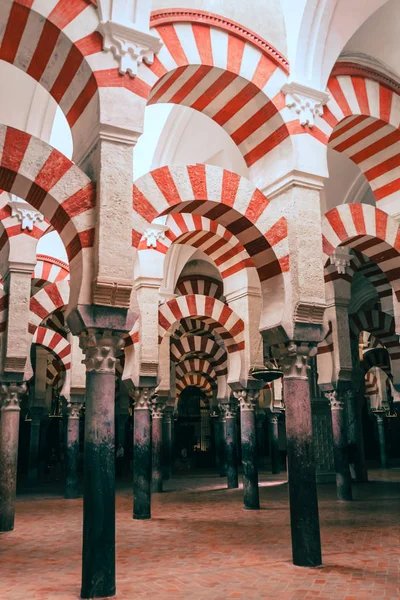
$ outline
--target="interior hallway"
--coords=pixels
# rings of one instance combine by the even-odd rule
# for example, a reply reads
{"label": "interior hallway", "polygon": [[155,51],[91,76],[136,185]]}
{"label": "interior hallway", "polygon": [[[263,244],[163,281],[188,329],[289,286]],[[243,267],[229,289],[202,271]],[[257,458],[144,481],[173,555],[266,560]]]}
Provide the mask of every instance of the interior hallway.
{"label": "interior hallway", "polygon": [[[228,598],[286,600],[315,599],[334,600],[400,599],[400,525],[398,521],[398,509],[400,498],[400,468],[388,471],[374,470],[369,472],[370,483],[354,485],[354,502],[337,503],[335,485],[319,485],[319,502],[324,566],[314,570],[292,566],[287,491],[282,475],[261,474],[261,511],[245,511],[242,507],[242,490],[226,490],[224,478],[192,475],[175,478],[165,485],[166,493],[152,496],[152,520],[135,522],[132,518],[132,495],[129,487],[121,487],[117,493],[117,598],[224,600]],[[0,600],[77,600],[80,591],[82,500],[65,500],[61,496],[44,492],[18,496],[14,532],[0,534]]]}

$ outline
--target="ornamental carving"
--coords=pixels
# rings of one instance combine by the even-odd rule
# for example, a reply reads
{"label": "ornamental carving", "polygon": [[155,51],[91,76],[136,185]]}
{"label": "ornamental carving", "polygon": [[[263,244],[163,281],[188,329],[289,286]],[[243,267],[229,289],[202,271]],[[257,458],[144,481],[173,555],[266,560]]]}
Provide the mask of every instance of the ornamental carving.
{"label": "ornamental carving", "polygon": [[297,116],[301,125],[306,126],[313,127],[315,123],[315,118],[318,116],[322,117],[323,113],[323,106],[329,101],[329,94],[294,82],[288,84],[284,84],[281,91],[286,97],[286,107],[290,108]]}
{"label": "ornamental carving", "polygon": [[124,345],[123,338],[119,335],[110,330],[100,330],[90,329],[81,333],[80,338],[80,346],[85,355],[85,359],[81,362],[86,365],[87,372],[110,373],[115,373],[116,354]]}
{"label": "ornamental carving", "polygon": [[132,393],[133,405],[135,410],[145,410],[152,409],[154,398],[154,388],[136,388]]}
{"label": "ornamental carving", "polygon": [[165,240],[165,233],[170,227],[159,224],[153,224],[144,231],[143,237],[146,241],[147,248],[157,248],[157,242],[161,240],[161,242]]}
{"label": "ornamental carving", "polygon": [[310,355],[310,352],[314,346],[306,342],[290,342],[288,345],[286,354],[282,356],[281,361],[283,372],[286,379],[292,378],[297,379],[307,379],[310,366],[308,363]]}
{"label": "ornamental carving", "polygon": [[151,408],[152,418],[155,419],[162,419],[166,402],[165,400],[156,396],[155,395],[152,399],[151,404]]}
{"label": "ornamental carving", "polygon": [[249,410],[254,411],[260,394],[259,390],[248,390],[242,389],[244,390],[235,391],[234,394],[235,397],[238,401],[240,406],[240,410]]}
{"label": "ornamental carving", "polygon": [[22,396],[26,394],[27,390],[27,386],[26,383],[17,383],[13,382],[11,383],[5,383],[1,384],[0,393],[1,391],[1,402],[2,410],[15,411],[20,411],[20,403]]}
{"label": "ornamental carving", "polygon": [[68,403],[66,407],[66,413],[69,419],[79,419],[80,416],[80,412],[82,408],[83,404],[77,403]]}
{"label": "ornamental carving", "polygon": [[228,402],[226,403],[221,403],[219,404],[219,408],[225,419],[236,418],[238,404],[235,402]]}
{"label": "ornamental carving", "polygon": [[348,248],[337,247],[333,252],[330,257],[330,264],[336,268],[337,273],[342,275],[346,274],[346,270],[350,265],[353,257],[350,253]]}
{"label": "ornamental carving", "polygon": [[345,403],[342,395],[339,394],[336,390],[332,390],[325,393],[325,396],[330,403],[331,409],[334,410],[341,410],[345,408]]}
{"label": "ornamental carving", "polygon": [[24,230],[32,231],[35,223],[44,221],[44,217],[41,213],[34,209],[28,204],[25,201],[14,199],[9,202],[9,206],[11,207],[11,216],[17,218],[21,223],[21,229]]}

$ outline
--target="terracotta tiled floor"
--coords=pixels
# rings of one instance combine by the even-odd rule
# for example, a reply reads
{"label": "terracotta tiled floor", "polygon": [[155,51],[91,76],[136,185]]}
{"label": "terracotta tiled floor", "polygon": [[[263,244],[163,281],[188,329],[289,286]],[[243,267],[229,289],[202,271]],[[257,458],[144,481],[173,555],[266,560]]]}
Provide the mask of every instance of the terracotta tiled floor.
{"label": "terracotta tiled floor", "polygon": [[[370,483],[355,486],[355,501],[350,504],[336,503],[334,485],[320,486],[319,495],[324,567],[316,569],[295,568],[291,563],[287,485],[278,483],[280,477],[265,477],[261,490],[262,510],[248,513],[242,509],[242,491],[221,489],[222,479],[215,477],[197,479],[193,476],[172,481],[168,488],[180,489],[153,497],[153,519],[147,522],[133,521],[131,517],[132,501],[128,488],[117,493],[117,598],[184,599],[224,600],[228,598],[290,600],[316,599],[335,600],[400,599],[400,470],[370,473]],[[40,495],[18,498],[15,532],[2,534],[0,541],[0,600],[73,600],[80,595],[80,570],[82,501]]]}

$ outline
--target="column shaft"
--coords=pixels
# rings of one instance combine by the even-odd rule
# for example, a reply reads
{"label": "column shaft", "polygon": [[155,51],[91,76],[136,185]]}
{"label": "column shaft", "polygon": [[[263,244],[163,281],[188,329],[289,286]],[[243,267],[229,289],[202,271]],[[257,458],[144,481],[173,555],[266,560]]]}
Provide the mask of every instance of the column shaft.
{"label": "column shaft", "polygon": [[226,459],[226,421],[223,414],[220,414],[219,419],[218,425],[219,433],[219,445],[218,449],[219,459],[220,468],[219,473],[221,477],[225,477],[227,472]]}
{"label": "column shaft", "polygon": [[151,518],[151,486],[152,466],[151,447],[152,443],[151,438],[151,428],[150,411],[145,399],[144,401],[145,406],[135,406],[134,413],[134,436],[133,469],[133,495],[134,499],[133,516],[134,519],[147,519]]}
{"label": "column shaft", "polygon": [[249,509],[260,509],[259,497],[258,478],[257,455],[256,426],[254,406],[246,407],[246,403],[241,401],[241,442],[242,454],[243,476],[244,504],[244,508]]}
{"label": "column shaft", "polygon": [[173,449],[172,444],[172,419],[171,412],[167,411],[164,413],[163,426],[163,445],[164,467],[164,479],[168,480],[171,479],[172,475]]}
{"label": "column shaft", "polygon": [[163,489],[162,459],[162,445],[163,441],[162,430],[162,412],[158,417],[153,414],[152,423],[152,493],[162,493]]}
{"label": "column shaft", "polygon": [[386,449],[385,425],[383,417],[377,416],[378,439],[379,439],[380,460],[381,468],[383,469],[387,469],[388,465]]}
{"label": "column shaft", "polygon": [[66,450],[65,454],[66,458],[65,465],[65,499],[74,499],[78,497],[79,493],[78,489],[79,483],[79,411],[81,407],[77,407],[69,408],[67,415],[66,434]]}
{"label": "column shaft", "polygon": [[338,500],[345,501],[352,501],[352,491],[351,478],[349,466],[348,455],[347,435],[346,418],[345,403],[337,399],[338,392],[327,393],[327,397],[331,400],[331,408],[333,435],[334,453],[336,476],[337,496]]}
{"label": "column shaft", "polygon": [[279,440],[278,421],[279,423],[278,415],[272,413],[269,417],[269,424],[270,442],[271,454],[272,474],[280,474],[280,461]]}
{"label": "column shaft", "polygon": [[236,415],[234,411],[233,414],[226,416],[226,438],[225,442],[226,454],[226,472],[228,489],[238,488],[238,475],[237,452],[236,429]]}
{"label": "column shaft", "polygon": [[18,445],[20,415],[19,394],[24,392],[24,388],[15,385],[5,384],[2,388],[2,392],[5,396],[1,410],[0,431],[0,532],[10,531],[14,529],[15,506],[17,475]]}
{"label": "column shaft", "polygon": [[115,595],[115,437],[114,410],[115,378],[114,371],[88,371],[86,377],[85,441],[84,450],[84,482],[83,527],[82,584],[81,598],[97,598]]}
{"label": "column shaft", "polygon": [[29,454],[28,479],[30,484],[35,484],[38,482],[39,470],[39,454],[40,434],[41,422],[42,408],[38,409],[35,407],[30,409],[31,419],[30,433]]}

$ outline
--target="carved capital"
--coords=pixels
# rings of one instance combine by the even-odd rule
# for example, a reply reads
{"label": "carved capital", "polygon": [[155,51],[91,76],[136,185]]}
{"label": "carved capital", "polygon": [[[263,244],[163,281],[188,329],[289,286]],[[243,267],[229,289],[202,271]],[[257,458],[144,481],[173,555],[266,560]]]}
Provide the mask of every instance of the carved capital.
{"label": "carved capital", "polygon": [[74,403],[68,402],[66,406],[66,412],[68,419],[79,419],[80,415],[80,412],[83,406],[83,404],[78,403]]}
{"label": "carved capital", "polygon": [[331,409],[332,410],[344,410],[345,406],[345,401],[342,394],[340,394],[336,390],[332,390],[325,393],[325,396],[330,403]]}
{"label": "carved capital", "polygon": [[27,391],[27,386],[25,382],[21,383],[9,382],[11,383],[2,383],[0,387],[1,399],[1,407],[3,411],[20,411],[20,403],[23,395],[25,395]]}
{"label": "carved capital", "polygon": [[121,335],[110,330],[102,330],[90,329],[81,333],[80,338],[80,346],[85,355],[85,359],[81,362],[86,365],[87,373],[92,371],[106,373],[106,372],[115,373],[116,355],[123,346],[124,341]]}
{"label": "carved capital", "polygon": [[156,248],[157,244],[157,241],[161,241],[161,242],[165,240],[165,234],[167,230],[168,232],[169,227],[165,225],[157,223],[153,223],[152,225],[145,230],[143,236],[147,243],[148,248],[152,247]]}
{"label": "carved capital", "polygon": [[329,94],[295,82],[291,82],[283,85],[281,92],[286,96],[286,107],[291,109],[298,118],[301,125],[306,126],[313,127],[315,122],[315,117],[323,115],[323,106],[329,101]]}
{"label": "carved capital", "polygon": [[128,73],[132,78],[137,75],[139,66],[143,61],[147,64],[152,64],[154,60],[154,54],[161,50],[162,44],[159,38],[153,35],[114,21],[101,21],[98,28],[103,38],[103,50],[112,52],[119,65],[119,72],[122,74]]}
{"label": "carved capital", "polygon": [[281,361],[285,379],[308,379],[308,370],[310,369],[310,365],[308,364],[310,353],[314,346],[306,342],[292,342],[288,343],[287,352],[282,358]]}
{"label": "carved capital", "polygon": [[154,392],[154,388],[148,388],[142,387],[144,388],[137,388],[133,391],[132,395],[134,410],[147,410],[152,409],[153,400]]}
{"label": "carved capital", "polygon": [[219,408],[225,419],[234,418],[236,418],[237,410],[238,406],[236,402],[229,401],[231,402],[221,403],[219,404]]}
{"label": "carved capital", "polygon": [[254,411],[260,394],[259,390],[248,390],[244,389],[240,390],[234,392],[234,397],[238,400],[240,407],[241,411],[245,410],[249,410]]}
{"label": "carved capital", "polygon": [[163,418],[164,410],[166,403],[165,399],[154,396],[152,399],[151,404],[151,408],[152,418],[155,419],[161,419]]}
{"label": "carved capital", "polygon": [[346,274],[346,269],[350,266],[351,262],[352,256],[349,249],[344,247],[337,247],[331,255],[330,258],[330,264],[336,268],[338,274]]}
{"label": "carved capital", "polygon": [[16,218],[20,221],[22,230],[32,231],[33,227],[36,222],[41,222],[44,220],[44,216],[38,211],[34,209],[28,204],[25,201],[17,199],[13,199],[8,203],[11,208],[11,216]]}
{"label": "carved capital", "polygon": [[270,423],[274,425],[278,424],[279,420],[279,415],[275,413],[270,412],[268,416],[268,419]]}

